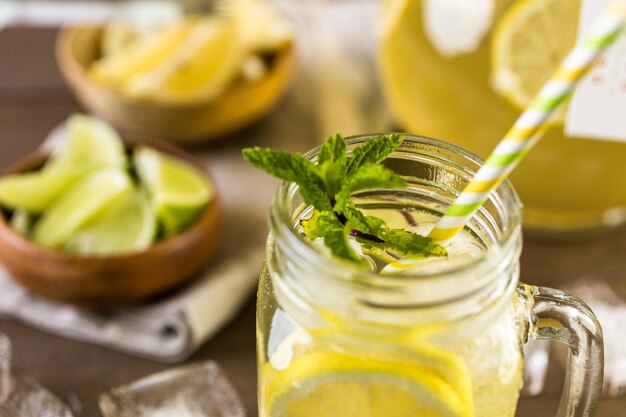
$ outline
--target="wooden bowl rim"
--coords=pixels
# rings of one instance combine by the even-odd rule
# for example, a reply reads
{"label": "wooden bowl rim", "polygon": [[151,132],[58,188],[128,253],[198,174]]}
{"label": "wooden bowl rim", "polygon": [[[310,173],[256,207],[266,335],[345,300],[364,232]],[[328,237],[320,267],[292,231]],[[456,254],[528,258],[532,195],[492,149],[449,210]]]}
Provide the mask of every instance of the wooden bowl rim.
{"label": "wooden bowl rim", "polygon": [[[88,85],[97,90],[102,94],[108,94],[117,100],[143,107],[178,110],[183,109],[191,109],[205,106],[210,103],[215,103],[219,101],[220,95],[209,100],[198,98],[176,102],[172,102],[150,99],[130,99],[114,89],[93,81],[87,73],[87,69],[76,60],[71,47],[71,39],[83,30],[95,30],[101,32],[104,26],[96,25],[80,25],[64,27],[59,30],[55,43],[55,57],[59,67],[67,79],[75,83]],[[276,51],[276,57],[267,73],[275,72],[295,54],[295,41],[292,39]],[[253,86],[262,84],[270,75],[266,75],[258,80],[234,82],[222,95],[229,94],[236,94]]]}
{"label": "wooden bowl rim", "polygon": [[[127,261],[145,256],[155,255],[168,252],[188,239],[208,220],[214,215],[214,211],[219,209],[219,192],[215,181],[205,165],[189,154],[169,143],[158,140],[124,140],[127,150],[140,146],[146,145],[183,159],[192,164],[201,171],[213,187],[214,191],[214,196],[202,213],[194,222],[181,232],[156,242],[142,250],[110,255],[84,255],[55,250],[39,245],[19,234],[11,228],[5,215],[5,209],[0,209],[0,239],[12,241],[12,245],[21,251],[32,253],[62,262],[80,261],[84,262]],[[39,148],[16,160],[1,174],[3,176],[31,171],[42,165],[50,155],[50,151]],[[212,231],[216,232],[219,225],[219,219]]]}

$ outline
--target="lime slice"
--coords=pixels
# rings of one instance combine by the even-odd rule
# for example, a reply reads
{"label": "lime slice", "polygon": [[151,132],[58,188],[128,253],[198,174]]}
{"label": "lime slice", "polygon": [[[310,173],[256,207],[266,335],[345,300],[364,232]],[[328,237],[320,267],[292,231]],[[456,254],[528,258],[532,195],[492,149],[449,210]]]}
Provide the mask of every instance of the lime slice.
{"label": "lime slice", "polygon": [[498,92],[520,110],[528,106],[532,99],[557,68],[575,43],[577,34],[577,25],[573,23],[578,21],[581,2],[577,0],[526,0],[516,3],[509,9],[497,25],[493,35],[492,54],[493,85]]}
{"label": "lime slice", "polygon": [[236,26],[230,18],[206,18],[197,22],[189,33],[173,52],[149,69],[127,79],[123,89],[129,96],[139,98],[148,98],[170,103],[212,99],[224,91],[239,73],[243,50],[240,43]]}
{"label": "lime slice", "polygon": [[156,232],[156,221],[148,200],[144,193],[135,191],[119,199],[114,199],[102,210],[102,214],[92,219],[71,236],[63,246],[66,251],[88,255],[107,255],[125,253],[141,250],[151,245],[154,240]]}
{"label": "lime slice", "polygon": [[273,370],[271,361],[265,365],[268,369],[263,369],[262,379],[267,378],[267,385],[262,389],[263,407],[268,417],[315,417],[330,415],[334,417],[413,417],[418,416],[441,417],[473,417],[475,414],[467,369],[454,355],[429,346],[415,347],[410,357],[392,352],[379,352],[371,348],[331,344],[314,344],[309,347],[294,347],[293,351],[299,353],[286,369],[279,371]]}
{"label": "lime slice", "polygon": [[105,56],[90,67],[89,73],[94,80],[103,84],[118,88],[130,77],[149,70],[170,56],[179,46],[194,25],[195,20],[190,19],[184,23],[172,27],[153,37],[141,39],[116,53]]}
{"label": "lime slice", "polygon": [[31,172],[23,174],[16,174],[7,176],[0,178],[0,203],[4,206],[12,209],[21,208],[33,213],[37,213],[43,210],[64,190],[73,182],[78,178],[79,174],[72,171],[67,170],[58,174],[52,175],[41,172]]}
{"label": "lime slice", "polygon": [[10,222],[11,227],[15,232],[24,237],[28,237],[30,233],[31,228],[33,224],[33,218],[31,214],[25,210],[21,209],[16,209],[11,217]]}
{"label": "lime slice", "polygon": [[121,139],[109,125],[97,119],[81,115],[74,115],[67,120],[67,138],[45,164],[42,170],[23,174],[10,175],[0,179],[0,204],[10,208],[21,208],[34,213],[41,212],[66,189],[80,177],[86,173],[104,167],[126,167],[126,157]]}
{"label": "lime slice", "polygon": [[135,166],[141,181],[145,186],[151,196],[152,204],[157,220],[162,223],[166,234],[174,234],[188,226],[200,215],[204,208],[214,196],[214,189],[203,173],[194,166],[175,157],[167,155],[147,147],[143,147],[136,150],[134,154]]}
{"label": "lime slice", "polygon": [[95,118],[83,115],[73,115],[66,121],[67,138],[50,158],[43,169],[46,174],[72,172],[79,175],[104,167],[126,167],[126,158],[122,141],[118,134],[107,123]]}
{"label": "lime slice", "polygon": [[116,198],[120,198],[126,193],[132,192],[132,184],[127,174],[119,169],[113,168],[108,168],[95,171],[85,176],[72,185],[69,189],[59,196],[42,215],[33,232],[33,241],[43,246],[55,248],[62,246],[71,235],[91,219],[99,215],[107,204]]}

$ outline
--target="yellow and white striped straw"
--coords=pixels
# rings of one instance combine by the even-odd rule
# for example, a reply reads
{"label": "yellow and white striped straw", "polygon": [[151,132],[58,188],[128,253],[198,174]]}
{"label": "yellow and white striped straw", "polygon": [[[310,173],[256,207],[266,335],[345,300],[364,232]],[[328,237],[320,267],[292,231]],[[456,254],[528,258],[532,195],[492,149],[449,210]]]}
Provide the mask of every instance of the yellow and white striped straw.
{"label": "yellow and white striped straw", "polygon": [[605,49],[616,41],[626,25],[626,4],[615,4],[609,6],[605,12],[595,21],[590,30],[567,56],[553,76],[545,85],[488,158],[475,176],[429,234],[432,239],[441,244],[446,244],[462,229],[477,210],[487,199],[489,195],[511,172],[550,126],[552,116],[570,97],[576,85],[592,66]]}
{"label": "yellow and white striped straw", "polygon": [[[545,85],[496,148],[456,200],[428,235],[439,244],[446,245],[458,232],[462,230],[472,216],[487,199],[490,193],[498,187],[551,125],[551,118],[562,105],[567,102],[580,79],[586,74],[606,48],[616,41],[626,26],[626,4],[615,3],[610,5],[591,27],[589,31],[568,55],[555,73]],[[407,258],[395,261],[389,264],[381,271],[385,274],[394,274],[418,264],[424,260]]]}

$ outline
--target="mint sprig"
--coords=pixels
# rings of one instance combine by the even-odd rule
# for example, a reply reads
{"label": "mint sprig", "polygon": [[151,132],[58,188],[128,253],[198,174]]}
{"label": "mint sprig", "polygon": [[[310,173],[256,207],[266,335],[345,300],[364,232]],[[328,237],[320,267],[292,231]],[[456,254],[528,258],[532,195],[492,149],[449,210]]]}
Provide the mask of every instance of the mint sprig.
{"label": "mint sprig", "polygon": [[300,222],[308,239],[323,238],[325,244],[336,257],[360,264],[366,263],[349,244],[349,237],[353,236],[368,251],[384,260],[401,256],[420,257],[447,255],[445,249],[427,237],[400,229],[390,229],[382,219],[362,213],[351,199],[352,195],[363,190],[379,188],[399,188],[407,186],[405,181],[391,170],[380,164],[386,157],[399,147],[404,137],[398,134],[381,135],[371,139],[356,149],[348,156],[346,142],[338,133],[328,139],[321,147],[315,164],[299,154],[255,147],[243,150],[243,157],[247,162],[277,177],[297,184],[305,203],[312,205],[315,209],[311,217]]}
{"label": "mint sprig", "polygon": [[255,147],[250,149],[244,149],[243,154],[245,160],[249,163],[264,170],[272,175],[287,181],[297,183],[300,187],[300,192],[305,202],[321,210],[329,211],[332,210],[332,205],[328,198],[325,181],[320,175],[319,168],[310,161],[299,154],[282,151],[277,151]]}
{"label": "mint sprig", "polygon": [[377,188],[401,188],[406,186],[405,181],[392,171],[384,166],[371,164],[362,166],[355,170],[352,174],[346,175],[344,182],[340,189],[334,196],[335,203],[332,209],[337,213],[343,213],[352,195],[359,191]]}

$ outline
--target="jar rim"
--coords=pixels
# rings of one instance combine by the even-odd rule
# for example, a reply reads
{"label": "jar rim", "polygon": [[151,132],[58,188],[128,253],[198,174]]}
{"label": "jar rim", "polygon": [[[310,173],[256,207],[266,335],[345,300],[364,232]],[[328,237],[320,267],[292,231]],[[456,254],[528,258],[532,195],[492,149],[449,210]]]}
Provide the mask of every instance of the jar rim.
{"label": "jar rim", "polygon": [[[272,232],[285,240],[285,247],[289,248],[290,256],[297,256],[302,268],[314,268],[322,264],[328,269],[339,272],[335,275],[353,276],[358,275],[361,283],[367,283],[368,287],[385,287],[399,285],[408,285],[413,282],[437,281],[443,278],[451,279],[470,270],[480,270],[491,271],[509,255],[516,256],[521,246],[521,203],[510,181],[506,180],[488,197],[488,201],[495,202],[507,210],[507,223],[499,226],[501,234],[498,240],[493,243],[483,255],[459,266],[445,269],[441,271],[401,275],[386,275],[363,269],[358,266],[324,254],[314,248],[309,240],[297,229],[287,203],[298,194],[298,186],[294,183],[284,181],[280,183],[273,201],[270,218],[272,225]],[[471,178],[484,161],[481,157],[466,149],[449,142],[424,136],[401,133],[405,141],[392,156],[398,152],[407,150],[407,145],[428,147],[460,156],[466,163],[462,165],[446,159],[440,155],[424,154],[466,171]],[[369,139],[388,133],[378,133],[351,136],[345,139],[349,146],[359,145]],[[308,159],[315,161],[321,145],[304,154]],[[408,152],[417,152],[413,149]]]}

